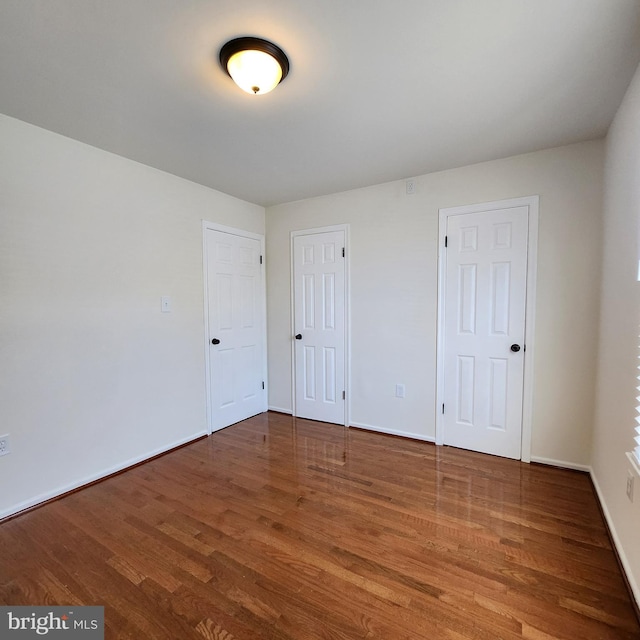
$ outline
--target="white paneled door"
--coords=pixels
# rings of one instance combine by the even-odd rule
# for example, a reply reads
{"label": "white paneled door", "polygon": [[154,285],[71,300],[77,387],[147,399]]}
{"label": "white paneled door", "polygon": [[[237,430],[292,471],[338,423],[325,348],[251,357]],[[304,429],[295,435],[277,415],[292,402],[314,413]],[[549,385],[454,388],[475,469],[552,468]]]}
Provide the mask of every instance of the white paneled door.
{"label": "white paneled door", "polygon": [[265,411],[264,368],[264,310],[261,247],[260,239],[208,228],[205,231],[207,275],[209,387],[211,414],[211,430],[215,431]]}
{"label": "white paneled door", "polygon": [[345,229],[293,236],[294,326],[295,416],[339,424],[346,424],[345,395],[346,390],[345,355],[346,330],[345,244]]}
{"label": "white paneled door", "polygon": [[527,293],[528,207],[514,207],[502,209],[448,216],[446,232],[444,339],[444,444],[517,459],[521,457],[524,364],[525,350],[525,320]]}

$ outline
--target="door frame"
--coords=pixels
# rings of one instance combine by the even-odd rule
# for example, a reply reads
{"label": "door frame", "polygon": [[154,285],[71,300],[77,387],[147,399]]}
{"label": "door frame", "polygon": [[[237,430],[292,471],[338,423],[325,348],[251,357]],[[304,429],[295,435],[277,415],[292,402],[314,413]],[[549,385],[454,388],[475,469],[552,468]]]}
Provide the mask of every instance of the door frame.
{"label": "door frame", "polygon": [[268,411],[268,381],[267,354],[266,297],[265,240],[265,236],[244,230],[215,223],[202,219],[203,267],[204,307],[204,340],[206,395],[206,408],[207,430],[208,435],[213,434],[213,408],[211,404],[211,352],[209,346],[211,338],[209,334],[209,297],[207,231],[216,231],[260,241],[260,251],[263,258],[260,283],[262,301],[261,310],[261,333],[263,345],[262,358],[262,374],[265,385],[262,404],[263,411]]}
{"label": "door frame", "polygon": [[520,207],[528,207],[528,243],[526,281],[527,285],[525,321],[525,345],[522,420],[522,430],[520,458],[524,462],[531,462],[531,448],[533,401],[535,320],[536,296],[537,262],[539,205],[539,195],[439,209],[438,274],[437,360],[436,373],[436,445],[444,445],[445,427],[441,408],[444,401],[444,354],[446,270],[445,238],[449,216],[477,213]]}
{"label": "door frame", "polygon": [[350,372],[351,352],[350,341],[351,325],[350,302],[350,271],[349,267],[350,261],[350,224],[340,224],[328,226],[290,231],[290,267],[291,276],[290,289],[291,329],[290,333],[291,345],[291,383],[292,415],[296,417],[296,366],[294,333],[295,325],[295,273],[294,250],[294,239],[299,236],[320,234],[328,232],[343,231],[345,235],[345,274],[344,301],[345,317],[344,356],[345,404],[344,426],[348,427],[350,423],[351,407],[351,400],[350,391],[351,385]]}

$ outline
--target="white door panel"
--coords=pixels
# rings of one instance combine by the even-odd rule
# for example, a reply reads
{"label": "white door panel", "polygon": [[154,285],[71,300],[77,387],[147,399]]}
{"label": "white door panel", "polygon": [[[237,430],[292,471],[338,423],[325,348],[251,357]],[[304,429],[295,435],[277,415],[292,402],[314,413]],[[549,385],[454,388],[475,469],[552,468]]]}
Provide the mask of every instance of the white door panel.
{"label": "white door panel", "polygon": [[345,232],[341,230],[293,236],[294,304],[294,333],[300,337],[295,340],[295,416],[341,424],[345,423],[345,349],[346,309],[345,304],[345,259],[343,253],[345,245]]}
{"label": "white door panel", "polygon": [[264,411],[263,366],[264,355],[262,266],[260,262],[261,244],[258,239],[206,228],[207,276],[208,297],[210,385],[209,390],[213,432]]}
{"label": "white door panel", "polygon": [[520,459],[521,449],[528,236],[528,207],[513,208],[448,216],[447,222],[447,243],[445,272],[444,371],[444,444]]}

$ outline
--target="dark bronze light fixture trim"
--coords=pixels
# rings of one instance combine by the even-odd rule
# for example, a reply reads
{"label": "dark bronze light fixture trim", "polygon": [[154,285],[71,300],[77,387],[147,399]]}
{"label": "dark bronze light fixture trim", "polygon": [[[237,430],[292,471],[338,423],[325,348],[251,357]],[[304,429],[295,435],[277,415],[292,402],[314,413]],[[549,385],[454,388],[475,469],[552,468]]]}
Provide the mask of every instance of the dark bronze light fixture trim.
{"label": "dark bronze light fixture trim", "polygon": [[[255,51],[267,54],[273,58],[281,68],[281,77],[277,84],[278,84],[288,75],[290,66],[288,58],[282,49],[273,43],[258,37],[240,37],[231,40],[222,46],[219,53],[219,60],[222,67],[226,73],[236,81],[229,69],[229,61],[233,56],[242,52],[251,51]],[[259,87],[252,87],[255,93],[259,93]]]}

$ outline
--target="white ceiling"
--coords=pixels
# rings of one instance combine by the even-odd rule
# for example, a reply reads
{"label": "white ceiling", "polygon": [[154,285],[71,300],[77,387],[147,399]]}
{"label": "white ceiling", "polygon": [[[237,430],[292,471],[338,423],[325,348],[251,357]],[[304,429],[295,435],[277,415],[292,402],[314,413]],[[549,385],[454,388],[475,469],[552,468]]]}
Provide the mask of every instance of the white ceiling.
{"label": "white ceiling", "polygon": [[[0,112],[259,204],[271,205],[604,136],[640,58],[640,0],[0,0]],[[272,40],[288,53],[291,73],[275,91],[263,96],[251,96],[239,90],[217,64],[217,51],[230,38],[252,34]]]}

